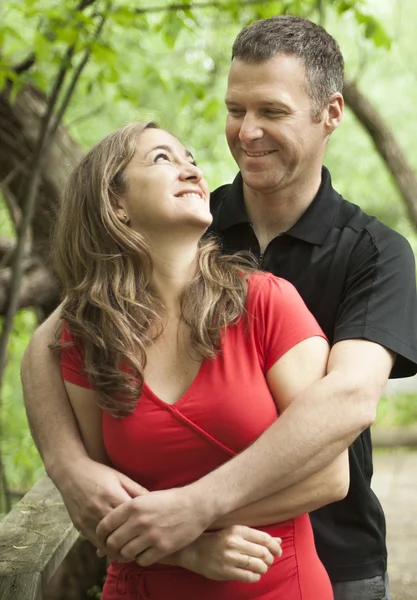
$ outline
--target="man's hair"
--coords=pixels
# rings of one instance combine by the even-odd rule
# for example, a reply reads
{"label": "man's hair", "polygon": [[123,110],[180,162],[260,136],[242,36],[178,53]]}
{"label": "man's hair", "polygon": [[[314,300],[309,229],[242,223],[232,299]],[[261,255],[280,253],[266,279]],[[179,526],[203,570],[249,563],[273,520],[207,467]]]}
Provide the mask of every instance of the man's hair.
{"label": "man's hair", "polygon": [[260,63],[281,54],[297,56],[305,67],[307,89],[312,101],[313,116],[318,117],[329,101],[332,94],[336,92],[342,92],[343,84],[344,61],[339,46],[332,36],[322,27],[306,19],[288,15],[284,15],[256,21],[243,29],[238,35],[232,47],[232,60],[236,59],[250,63]]}

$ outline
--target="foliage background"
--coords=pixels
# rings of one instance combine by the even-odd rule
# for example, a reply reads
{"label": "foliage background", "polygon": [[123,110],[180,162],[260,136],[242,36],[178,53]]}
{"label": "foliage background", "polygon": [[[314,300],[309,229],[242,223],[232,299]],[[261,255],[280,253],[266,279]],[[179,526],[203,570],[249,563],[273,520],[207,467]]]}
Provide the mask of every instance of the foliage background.
{"label": "foliage background", "polygon": [[[390,125],[413,167],[417,172],[417,138],[414,134],[414,106],[417,100],[417,69],[413,57],[417,5],[413,0],[321,1],[304,0],[256,3],[220,2],[220,7],[168,12],[170,2],[149,2],[126,1],[117,5],[99,2],[110,15],[101,40],[93,45],[91,57],[64,118],[65,126],[85,150],[112,130],[132,120],[153,119],[179,136],[190,148],[204,171],[212,189],[234,178],[236,168],[225,143],[223,131],[225,113],[223,102],[232,41],[241,27],[255,18],[271,16],[283,11],[304,15],[322,23],[339,42],[346,61],[347,74],[356,80]],[[0,8],[0,87],[11,74],[8,65],[17,63],[33,50],[36,56],[36,67],[14,80],[14,95],[27,82],[47,91],[65,45],[75,42],[81,55],[93,25],[94,12],[75,13],[73,0],[7,0]],[[335,187],[347,198],[405,235],[417,251],[417,235],[391,178],[369,137],[348,110],[343,125],[332,137],[326,159]],[[8,363],[2,395],[2,454],[9,485],[18,490],[26,490],[39,478],[42,468],[27,427],[19,378],[20,359],[37,321],[33,311],[23,309],[16,317],[8,351]],[[417,423],[417,404],[413,394],[386,399],[380,405],[379,422],[386,425]],[[0,195],[0,236],[13,238],[16,232]]]}

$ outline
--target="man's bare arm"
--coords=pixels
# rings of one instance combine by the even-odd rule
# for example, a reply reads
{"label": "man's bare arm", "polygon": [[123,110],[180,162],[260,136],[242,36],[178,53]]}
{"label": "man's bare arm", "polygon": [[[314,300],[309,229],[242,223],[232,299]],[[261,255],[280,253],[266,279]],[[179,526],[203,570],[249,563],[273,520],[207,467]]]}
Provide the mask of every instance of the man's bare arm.
{"label": "man's bare arm", "polygon": [[[145,566],[189,543],[221,517],[237,509],[289,487],[319,471],[340,455],[375,418],[377,404],[395,359],[390,352],[377,344],[363,340],[347,340],[336,344],[331,351],[327,375],[298,396],[276,422],[269,428],[246,450],[203,478],[183,488],[155,492],[134,500],[116,509],[101,522],[98,528],[99,539],[116,550],[121,547],[119,537],[123,538],[126,527],[138,537],[135,542],[136,553],[142,553],[139,563]],[[121,535],[113,533],[118,527]]]}
{"label": "man's bare arm", "polygon": [[[338,343],[332,348],[329,359],[327,375],[297,397],[274,424],[250,447],[233,459],[191,486],[196,486],[199,496],[222,489],[217,506],[211,509],[223,514],[257,500],[262,494],[273,493],[291,486],[321,469],[333,460],[353,442],[356,437],[374,421],[378,402],[394,362],[394,356],[380,345],[364,340],[348,340]],[[248,477],[249,469],[256,474],[255,481]],[[225,488],[223,481],[229,482]]]}
{"label": "man's bare arm", "polygon": [[211,527],[216,528],[223,528],[238,524],[255,527],[281,522],[318,509],[330,503],[342,500],[347,494],[349,487],[349,470],[348,453],[344,452],[328,465],[308,478],[272,495],[242,507],[218,519]]}
{"label": "man's bare arm", "polygon": [[86,535],[94,544],[98,545],[95,530],[99,520],[115,507],[141,493],[142,487],[110,467],[90,459],[81,440],[79,431],[62,381],[59,356],[48,349],[48,345],[54,338],[55,331],[60,319],[60,307],[35,332],[24,355],[21,367],[21,373],[26,409],[31,432],[45,465],[46,471],[61,492],[68,511],[76,527]]}

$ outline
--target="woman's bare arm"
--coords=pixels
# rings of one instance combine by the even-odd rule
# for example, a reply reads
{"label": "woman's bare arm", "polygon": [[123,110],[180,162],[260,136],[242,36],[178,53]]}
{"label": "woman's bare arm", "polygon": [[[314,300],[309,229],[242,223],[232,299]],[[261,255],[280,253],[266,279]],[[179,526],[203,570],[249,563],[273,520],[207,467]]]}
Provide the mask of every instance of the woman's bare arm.
{"label": "woman's bare arm", "polygon": [[142,488],[129,478],[110,467],[92,460],[88,455],[81,439],[79,430],[62,380],[59,356],[47,347],[53,341],[56,329],[60,321],[60,307],[35,332],[24,355],[21,367],[21,374],[27,415],[33,438],[42,457],[48,474],[59,489],[71,518],[77,528],[97,546],[99,545],[95,531],[99,521],[115,507],[141,493]]}

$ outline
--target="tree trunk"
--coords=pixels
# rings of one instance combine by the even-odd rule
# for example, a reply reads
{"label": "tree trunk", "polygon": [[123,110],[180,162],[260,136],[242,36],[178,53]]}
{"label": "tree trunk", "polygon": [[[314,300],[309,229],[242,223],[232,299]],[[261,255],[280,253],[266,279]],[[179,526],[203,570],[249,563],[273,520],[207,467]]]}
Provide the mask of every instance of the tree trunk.
{"label": "tree trunk", "polygon": [[345,79],[343,93],[347,105],[372,138],[376,149],[384,161],[406,205],[409,217],[417,230],[417,177],[391,130],[382,117],[367,98],[361,93],[355,82],[349,79]]}
{"label": "tree trunk", "polygon": [[[20,307],[33,306],[40,314],[47,315],[55,308],[59,301],[59,285],[51,267],[50,253],[50,239],[54,215],[58,206],[59,198],[69,171],[81,158],[83,154],[82,150],[70,137],[62,125],[58,130],[49,150],[43,171],[36,212],[32,228],[32,241],[20,295]],[[32,87],[28,86],[22,89],[12,104],[5,89],[0,95],[0,182],[6,194],[10,194],[18,209],[22,207],[27,168],[39,131],[41,117],[45,109],[45,99],[41,92]],[[0,315],[4,313],[10,278],[10,247],[5,257],[4,242],[0,244],[0,294]]]}

